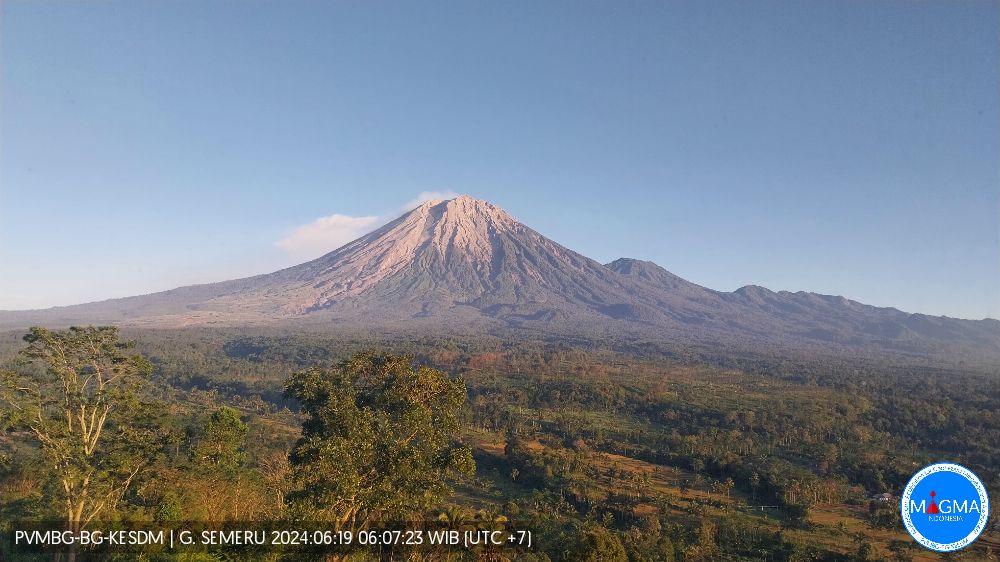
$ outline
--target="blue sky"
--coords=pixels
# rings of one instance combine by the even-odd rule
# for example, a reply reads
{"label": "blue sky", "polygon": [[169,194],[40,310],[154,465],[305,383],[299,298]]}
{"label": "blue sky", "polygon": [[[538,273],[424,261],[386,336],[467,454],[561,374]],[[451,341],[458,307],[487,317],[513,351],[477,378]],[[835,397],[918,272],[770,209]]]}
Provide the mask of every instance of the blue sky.
{"label": "blue sky", "polygon": [[681,2],[514,2],[78,1],[58,2],[4,0],[0,11],[0,308],[32,308],[126,295],[268,271],[312,257],[318,246],[373,227],[425,192],[461,192],[492,201],[540,232],[603,263],[622,256],[650,259],[689,280],[723,291],[749,284],[843,295],[866,303],[968,318],[1000,317],[1000,169],[998,139],[998,5],[995,1]]}

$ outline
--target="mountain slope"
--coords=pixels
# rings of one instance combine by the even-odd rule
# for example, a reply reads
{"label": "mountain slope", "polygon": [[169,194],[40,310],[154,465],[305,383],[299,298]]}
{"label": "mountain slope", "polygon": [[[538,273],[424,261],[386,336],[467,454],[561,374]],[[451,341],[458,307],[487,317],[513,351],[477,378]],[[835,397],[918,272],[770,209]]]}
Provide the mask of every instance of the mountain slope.
{"label": "mountain slope", "polygon": [[449,312],[467,316],[470,310],[483,316],[550,320],[576,312],[603,314],[609,306],[632,300],[635,289],[630,283],[598,263],[549,240],[510,217],[505,211],[485,202],[464,196],[447,201],[430,201],[377,230],[315,260],[277,272],[239,280],[181,288],[154,294],[40,311],[2,313],[0,321],[7,325],[37,319],[48,322],[106,321],[172,325],[215,323],[262,322],[308,318],[405,320],[414,317],[429,317]]}
{"label": "mountain slope", "polygon": [[824,348],[929,355],[971,355],[1000,359],[1000,321],[969,321],[909,314],[893,309],[870,307],[847,299],[806,293],[774,292],[750,285],[731,293],[717,292],[689,282],[652,263],[623,258],[604,266],[542,236],[490,203],[463,196],[451,200],[428,202],[376,230],[313,261],[265,275],[95,303],[37,311],[0,312],[0,326],[23,327],[32,324],[63,325],[96,322],[159,327],[202,325],[275,325],[359,329],[441,331],[501,331],[512,328],[598,338],[626,335],[657,340],[750,348],[762,344],[791,348]]}

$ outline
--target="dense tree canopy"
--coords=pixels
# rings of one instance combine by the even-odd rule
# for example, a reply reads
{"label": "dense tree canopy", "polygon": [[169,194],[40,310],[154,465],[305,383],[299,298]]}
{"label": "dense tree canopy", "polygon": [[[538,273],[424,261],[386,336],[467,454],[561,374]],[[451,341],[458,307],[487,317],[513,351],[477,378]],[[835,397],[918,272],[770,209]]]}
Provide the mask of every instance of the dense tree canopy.
{"label": "dense tree canopy", "polygon": [[470,451],[454,442],[459,426],[459,415],[465,399],[464,381],[428,367],[413,367],[411,357],[361,353],[329,369],[314,368],[294,374],[285,387],[287,395],[301,403],[305,416],[302,433],[290,456],[294,489],[289,495],[290,502],[305,516],[333,520],[339,527],[351,529],[363,528],[374,518],[388,519],[403,518],[435,506],[449,491],[448,480],[459,475],[469,475],[475,470]]}

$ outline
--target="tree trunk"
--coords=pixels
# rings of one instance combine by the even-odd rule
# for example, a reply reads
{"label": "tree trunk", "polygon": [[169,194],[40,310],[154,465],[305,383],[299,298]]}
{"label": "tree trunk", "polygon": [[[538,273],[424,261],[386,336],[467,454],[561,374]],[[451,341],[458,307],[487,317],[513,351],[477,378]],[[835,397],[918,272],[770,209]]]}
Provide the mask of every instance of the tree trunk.
{"label": "tree trunk", "polygon": [[66,562],[76,562],[77,547],[75,538],[79,535],[80,525],[79,519],[75,521],[71,518],[68,526],[74,537],[73,542],[69,545],[66,554]]}

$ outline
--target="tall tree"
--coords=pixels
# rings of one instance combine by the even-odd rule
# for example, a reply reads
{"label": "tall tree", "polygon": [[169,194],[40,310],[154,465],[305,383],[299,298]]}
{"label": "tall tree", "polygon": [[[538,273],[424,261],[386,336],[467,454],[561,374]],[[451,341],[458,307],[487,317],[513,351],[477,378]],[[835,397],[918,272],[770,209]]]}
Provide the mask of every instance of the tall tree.
{"label": "tall tree", "polygon": [[315,368],[294,374],[286,386],[286,396],[300,401],[306,416],[301,436],[290,455],[294,490],[288,496],[290,506],[302,516],[332,521],[340,529],[365,529],[371,521],[400,518],[435,507],[450,491],[448,481],[461,474],[469,475],[474,472],[474,462],[468,449],[454,443],[459,427],[459,414],[466,397],[464,381],[428,367],[413,368],[411,357],[362,353],[327,370]]}
{"label": "tall tree", "polygon": [[223,405],[210,416],[192,451],[192,462],[199,471],[211,474],[219,478],[230,479],[235,477],[242,466],[245,456],[244,445],[248,431],[248,427],[237,410]]}
{"label": "tall tree", "polygon": [[240,412],[227,406],[222,406],[214,412],[207,421],[192,449],[191,461],[194,472],[205,487],[199,492],[209,520],[216,521],[225,515],[223,507],[235,518],[239,518],[243,489],[244,478],[245,443],[249,427],[241,418]]}
{"label": "tall tree", "polygon": [[24,338],[28,345],[21,350],[22,368],[3,377],[3,399],[17,415],[17,422],[27,427],[39,441],[58,502],[58,509],[63,515],[68,531],[79,531],[95,518],[113,510],[149,458],[147,449],[153,440],[140,424],[142,406],[138,394],[152,372],[151,362],[133,350],[134,342],[121,341],[116,327],[90,327],[56,331],[35,327]]}

